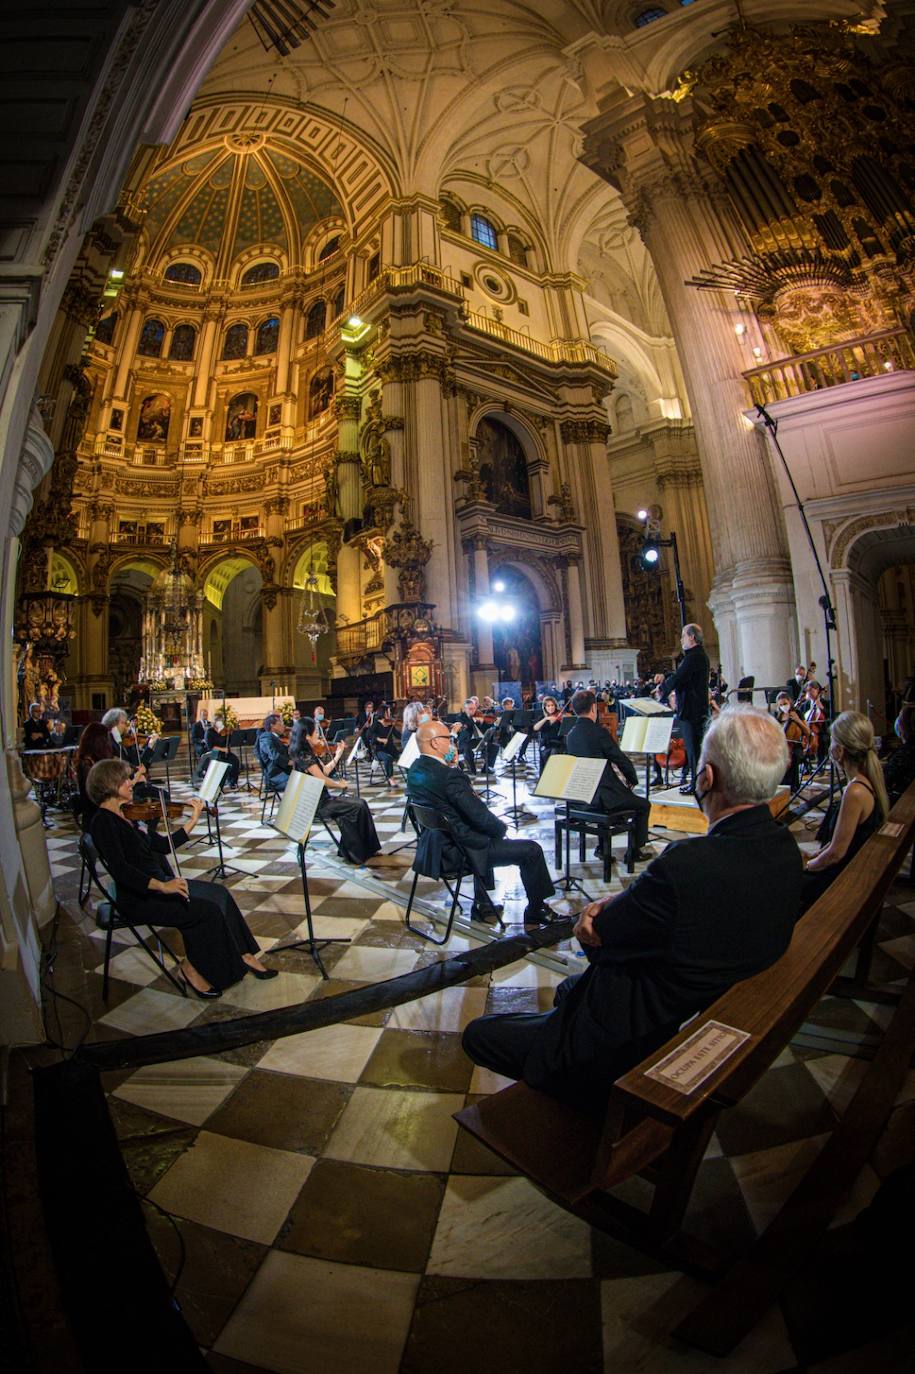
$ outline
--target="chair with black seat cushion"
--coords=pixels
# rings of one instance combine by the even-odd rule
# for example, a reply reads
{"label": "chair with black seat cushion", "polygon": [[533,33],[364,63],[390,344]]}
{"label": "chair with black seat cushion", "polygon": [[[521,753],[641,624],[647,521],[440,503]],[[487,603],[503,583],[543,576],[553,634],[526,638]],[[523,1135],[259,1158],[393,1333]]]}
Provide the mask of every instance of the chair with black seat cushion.
{"label": "chair with black seat cushion", "polygon": [[445,945],[450,937],[461,894],[461,886],[464,879],[472,875],[474,870],[465,847],[455,834],[447,819],[433,808],[410,802],[408,809],[419,840],[425,831],[439,831],[444,837],[444,843],[458,858],[457,864],[446,868],[444,854],[441,877],[452,899],[444,935],[440,938],[411,924],[410,918],[418,881],[420,874],[414,859],[414,875],[405,916],[406,929],[436,945]]}
{"label": "chair with black seat cushion", "polygon": [[586,840],[589,835],[598,838],[603,850],[603,882],[610,883],[612,874],[611,836],[623,833],[627,834],[626,868],[628,873],[634,873],[636,812],[623,810],[610,813],[587,810],[572,803],[565,803],[565,811],[560,810],[561,803],[557,805],[554,824],[554,862],[557,869],[563,869],[563,835],[566,835],[566,850],[567,858],[570,834],[577,834],[579,841],[579,862],[586,862]]}
{"label": "chair with black seat cushion", "polygon": [[[115,930],[128,930],[146,954],[182,996],[187,996],[187,990],[183,980],[176,978],[164,963],[163,952],[168,954],[177,966],[181,961],[176,953],[155,928],[143,922],[138,924],[131,920],[123,907],[119,905],[113,881],[107,871],[91,836],[83,833],[78,843],[82,860],[89,874],[89,888],[94,884],[103,898],[96,905],[95,918],[98,928],[106,932],[102,997],[107,1003],[112,937]],[[158,949],[158,955],[141,932],[141,926],[145,927]],[[103,880],[102,873],[108,882]]]}

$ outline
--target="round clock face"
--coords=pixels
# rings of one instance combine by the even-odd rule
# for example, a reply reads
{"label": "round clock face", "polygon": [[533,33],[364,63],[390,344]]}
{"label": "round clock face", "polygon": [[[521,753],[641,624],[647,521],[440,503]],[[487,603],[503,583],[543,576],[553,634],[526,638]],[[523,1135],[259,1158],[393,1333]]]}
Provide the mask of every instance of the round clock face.
{"label": "round clock face", "polygon": [[414,624],[414,629],[420,633],[426,633],[429,629],[429,622],[423,618],[417,618]]}

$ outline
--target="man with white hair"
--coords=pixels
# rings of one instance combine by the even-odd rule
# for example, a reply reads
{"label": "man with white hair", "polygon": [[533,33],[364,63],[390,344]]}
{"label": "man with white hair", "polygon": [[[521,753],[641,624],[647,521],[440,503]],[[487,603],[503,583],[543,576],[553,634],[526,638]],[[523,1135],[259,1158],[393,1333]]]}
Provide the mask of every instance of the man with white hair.
{"label": "man with white hair", "polygon": [[766,713],[747,706],[724,709],[707,730],[697,773],[697,800],[709,823],[708,834],[674,842],[623,892],[584,908],[574,929],[590,965],[585,972],[566,979],[557,989],[552,1012],[488,1015],[471,1022],[463,1033],[463,1047],[473,1062],[589,1109],[601,1107],[614,1080],[667,1040],[691,1016],[707,1007],[734,984],[771,965],[786,949],[799,913],[803,870],[800,853],[790,830],[776,823],[767,806],[788,764],[788,746],[779,725]]}

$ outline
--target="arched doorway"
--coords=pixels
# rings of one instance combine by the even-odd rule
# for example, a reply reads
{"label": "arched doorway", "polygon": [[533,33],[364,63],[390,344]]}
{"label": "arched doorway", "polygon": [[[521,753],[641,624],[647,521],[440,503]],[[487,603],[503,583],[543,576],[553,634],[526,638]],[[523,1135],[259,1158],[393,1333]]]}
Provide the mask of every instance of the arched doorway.
{"label": "arched doorway", "polygon": [[838,696],[840,705],[870,713],[878,734],[886,732],[887,720],[893,718],[896,696],[915,666],[915,524],[897,522],[887,515],[885,528],[863,528],[864,518],[841,533],[835,541],[832,559],[845,565],[833,570],[838,624]]}
{"label": "arched doorway", "polygon": [[209,570],[204,583],[204,642],[209,648],[209,671],[215,687],[243,696],[260,696],[260,672],[263,662],[263,632],[261,597],[262,577],[259,569],[245,556],[231,556],[222,560]]}
{"label": "arched doorway", "polygon": [[510,565],[503,565],[495,568],[490,577],[490,587],[499,600],[511,606],[515,612],[509,620],[501,619],[493,623],[493,654],[500,681],[520,681],[524,688],[533,687],[535,682],[544,679],[540,600],[533,585],[526,575]]}

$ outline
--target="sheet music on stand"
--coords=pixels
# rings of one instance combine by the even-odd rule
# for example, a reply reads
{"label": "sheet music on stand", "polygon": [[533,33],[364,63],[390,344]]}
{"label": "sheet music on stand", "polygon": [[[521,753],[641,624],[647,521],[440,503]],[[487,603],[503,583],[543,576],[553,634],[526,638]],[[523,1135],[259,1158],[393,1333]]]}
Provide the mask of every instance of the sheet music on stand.
{"label": "sheet music on stand", "polygon": [[230,766],[228,762],[211,760],[198,791],[198,795],[204,802],[211,804],[216,801],[224,781],[225,776]]}
{"label": "sheet music on stand", "polygon": [[512,762],[517,756],[528,737],[526,731],[515,731],[501,751],[502,757],[505,762]]}
{"label": "sheet music on stand", "polygon": [[290,776],[274,822],[275,827],[299,844],[305,844],[311,829],[315,815],[325,790],[325,785],[321,780],[303,772],[293,772]]}
{"label": "sheet music on stand", "polygon": [[670,714],[663,716],[656,715],[648,716],[632,715],[626,719],[620,746],[625,753],[645,753],[650,754],[667,753],[669,746],[674,717]]}
{"label": "sheet music on stand", "polygon": [[623,704],[627,710],[643,716],[651,716],[674,715],[668,705],[651,697],[647,698],[627,698],[623,700]]}
{"label": "sheet music on stand", "polygon": [[402,751],[397,761],[398,767],[402,770],[407,770],[411,765],[420,755],[416,734],[414,733],[410,738],[407,744]]}
{"label": "sheet music on stand", "polygon": [[362,737],[359,736],[345,760],[345,766],[358,761],[364,757],[366,752]]}
{"label": "sheet music on stand", "polygon": [[597,790],[604,772],[605,763],[604,759],[579,758],[569,755],[553,755],[548,760],[534,790],[535,795],[557,800],[572,801],[590,804]]}

